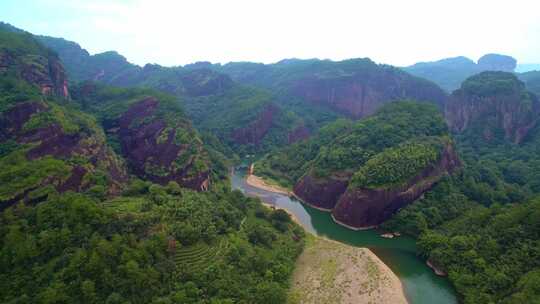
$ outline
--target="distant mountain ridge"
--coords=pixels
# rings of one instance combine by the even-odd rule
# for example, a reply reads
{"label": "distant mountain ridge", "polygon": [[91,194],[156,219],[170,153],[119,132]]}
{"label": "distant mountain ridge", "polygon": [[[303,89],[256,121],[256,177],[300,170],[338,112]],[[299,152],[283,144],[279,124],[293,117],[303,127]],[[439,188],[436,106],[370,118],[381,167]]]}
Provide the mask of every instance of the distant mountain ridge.
{"label": "distant mountain ridge", "polygon": [[403,68],[406,71],[414,75],[428,79],[436,83],[448,92],[450,92],[458,88],[465,79],[475,74],[485,71],[500,71],[513,72],[517,65],[517,61],[511,56],[496,54],[486,54],[476,62],[466,57],[462,56],[442,59],[437,61],[427,62],[422,62]]}

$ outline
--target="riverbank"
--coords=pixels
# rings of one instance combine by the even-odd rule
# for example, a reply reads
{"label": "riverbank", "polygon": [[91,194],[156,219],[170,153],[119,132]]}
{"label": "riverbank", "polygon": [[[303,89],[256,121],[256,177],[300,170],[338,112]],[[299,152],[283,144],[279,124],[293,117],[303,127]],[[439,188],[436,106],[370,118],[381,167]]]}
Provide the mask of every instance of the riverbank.
{"label": "riverbank", "polygon": [[[343,243],[331,240],[308,233],[306,247],[297,261],[289,296],[289,303],[383,303],[407,303],[401,281],[372,251],[367,248],[351,246]],[[292,192],[285,188],[269,184],[260,177],[250,174],[245,179],[247,185],[263,190],[290,196]],[[302,223],[293,213],[288,210],[263,201],[263,205],[272,209],[281,209],[287,212],[297,224],[302,225]]]}
{"label": "riverbank", "polygon": [[262,178],[252,174],[246,176],[246,183],[251,186],[264,190],[271,192],[283,194],[288,196],[292,194],[292,192],[285,188],[277,185],[272,185],[267,182]]}
{"label": "riverbank", "polygon": [[369,303],[394,304],[407,303],[400,280],[376,255],[366,248],[356,247],[307,234],[305,249],[297,260],[288,299],[290,304],[319,303]]}

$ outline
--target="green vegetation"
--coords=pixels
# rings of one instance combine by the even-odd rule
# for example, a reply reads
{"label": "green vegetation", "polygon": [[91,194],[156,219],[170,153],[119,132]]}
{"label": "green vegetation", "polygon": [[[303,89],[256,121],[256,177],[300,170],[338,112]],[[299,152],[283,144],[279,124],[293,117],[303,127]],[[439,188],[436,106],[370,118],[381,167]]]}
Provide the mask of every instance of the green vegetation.
{"label": "green vegetation", "polygon": [[403,209],[382,226],[390,231],[400,231],[418,237],[422,256],[431,260],[434,264],[448,272],[450,278],[465,303],[521,303],[525,295],[531,299],[540,297],[540,291],[532,285],[539,280],[538,274],[540,250],[538,221],[540,185],[540,124],[531,130],[525,140],[518,145],[495,135],[496,140],[486,140],[483,135],[484,124],[477,128],[473,126],[466,132],[455,136],[459,154],[464,164],[459,174],[444,179],[421,199]]}
{"label": "green vegetation", "polygon": [[462,83],[461,89],[465,91],[468,94],[481,97],[500,95],[502,96],[511,94],[515,92],[516,88],[523,89],[524,85],[519,81],[515,75],[505,72],[482,72],[482,73],[472,76]]}
{"label": "green vegetation", "polygon": [[256,165],[256,174],[274,180],[282,186],[291,188],[298,179],[304,174],[311,164],[311,161],[315,159],[321,148],[331,143],[338,137],[349,132],[353,125],[352,121],[344,119],[339,119],[320,128],[317,133],[307,140],[301,141],[268,154],[263,157]]}
{"label": "green vegetation", "polygon": [[18,149],[18,150],[6,155],[0,159],[0,167],[3,169],[0,172],[0,201],[7,201],[25,193],[25,192],[34,190],[41,186],[45,179],[56,179],[60,181],[65,180],[69,175],[71,168],[63,161],[49,156],[36,160],[30,161],[26,159],[25,155],[26,149]]}
{"label": "green vegetation", "polygon": [[519,79],[523,81],[526,85],[528,90],[532,92],[538,96],[540,96],[540,71],[529,71],[531,72],[522,73],[517,75]]}
{"label": "green vegetation", "polygon": [[[67,303],[77,301],[88,303],[115,301],[137,303],[197,303],[202,298],[209,303],[214,301],[242,303],[277,303],[284,298],[296,256],[301,252],[303,231],[288,218],[265,209],[258,201],[246,198],[239,192],[224,191],[201,193],[185,190],[171,183],[168,187],[139,182],[128,189],[131,196],[118,198],[100,203],[87,196],[72,193],[49,196],[48,200],[32,208],[21,204],[4,210],[0,218],[0,268],[5,269],[0,276],[0,286],[4,291],[0,297],[1,302],[18,301]],[[176,246],[170,247],[171,237],[176,240]]]}
{"label": "green vegetation", "polygon": [[[321,129],[319,133],[307,141],[299,143],[267,155],[256,164],[256,173],[276,181],[285,187],[290,187],[298,181],[300,177],[309,172],[320,178],[324,178],[339,172],[345,172],[352,175],[369,162],[362,172],[358,173],[356,180],[359,184],[379,184],[384,180],[389,183],[397,182],[418,172],[421,164],[426,164],[432,161],[433,151],[420,144],[395,148],[406,141],[418,139],[418,141],[427,140],[429,136],[438,137],[447,135],[447,129],[443,119],[437,108],[433,105],[408,101],[389,103],[384,106],[373,116],[354,123],[342,119]],[[407,160],[400,161],[395,153],[402,155],[409,154]],[[387,163],[382,166],[374,166],[382,161],[387,162],[389,157],[393,159],[392,164]],[[376,177],[379,181],[365,180],[369,177]],[[430,143],[436,143],[438,139],[432,139]],[[407,167],[407,170],[395,173]]]}
{"label": "green vegetation", "polygon": [[412,177],[417,175],[426,168],[434,163],[440,156],[440,151],[445,145],[436,139],[423,138],[421,143],[417,142],[407,142],[396,147],[388,148],[367,161],[353,176],[350,183],[351,187],[366,188],[388,188],[398,186],[406,182]]}

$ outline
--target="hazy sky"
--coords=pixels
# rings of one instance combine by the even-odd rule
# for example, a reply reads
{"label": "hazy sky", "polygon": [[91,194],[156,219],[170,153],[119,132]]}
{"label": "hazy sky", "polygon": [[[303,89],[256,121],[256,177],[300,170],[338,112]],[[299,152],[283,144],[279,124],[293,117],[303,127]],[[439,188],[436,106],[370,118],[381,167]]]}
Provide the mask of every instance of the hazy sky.
{"label": "hazy sky", "polygon": [[276,0],[256,1],[222,0],[167,1],[161,0],[0,0],[0,20],[34,33],[66,38],[77,42],[91,54],[114,49],[136,64],[155,63],[168,66],[185,64],[203,60],[215,62],[244,61],[275,62],[285,58],[328,58],[337,60],[358,57],[370,57],[375,61],[399,66],[453,56],[464,55],[474,60],[486,53],[494,52],[512,55],[522,63],[540,62],[540,0],[489,1],[469,0],[426,1],[412,0],[343,1],[337,0],[322,1]]}

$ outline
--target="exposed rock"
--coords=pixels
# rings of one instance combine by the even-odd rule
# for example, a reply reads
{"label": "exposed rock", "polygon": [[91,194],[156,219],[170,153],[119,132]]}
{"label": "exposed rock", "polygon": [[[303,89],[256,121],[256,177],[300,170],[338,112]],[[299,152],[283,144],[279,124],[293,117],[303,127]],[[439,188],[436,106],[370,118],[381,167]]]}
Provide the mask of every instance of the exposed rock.
{"label": "exposed rock", "polygon": [[[99,170],[106,174],[107,184],[106,190],[108,194],[116,194],[120,191],[127,180],[127,173],[123,163],[106,145],[103,132],[98,129],[86,128],[85,132],[68,133],[54,120],[41,126],[33,128],[25,128],[25,124],[35,115],[41,115],[51,111],[51,105],[41,101],[20,102],[0,115],[0,143],[7,140],[15,140],[18,144],[26,144],[26,157],[28,161],[38,160],[45,157],[51,157],[64,161],[64,163],[71,171],[66,178],[54,175],[50,175],[38,182],[40,187],[51,185],[59,192],[71,191],[84,191],[95,184],[92,178],[87,178]],[[21,189],[13,189],[14,197],[1,204],[3,208],[18,201],[27,199],[27,195],[38,187],[32,186],[31,188]],[[56,111],[61,111],[51,113],[53,119],[58,115],[66,115],[60,106]],[[80,165],[71,163],[72,158],[77,158]]]}
{"label": "exposed rock", "polygon": [[354,188],[350,187],[340,198],[332,212],[334,218],[337,222],[352,228],[361,229],[367,229],[377,226],[397,211],[420,197],[426,191],[432,188],[435,183],[439,181],[442,176],[451,172],[460,165],[459,159],[451,144],[445,146],[437,163],[426,168],[418,175],[406,182],[403,186],[391,188],[378,188],[374,189]]}
{"label": "exposed rock", "polygon": [[135,174],[161,184],[165,184],[170,181],[174,181],[183,186],[198,190],[204,190],[208,189],[210,173],[208,169],[200,170],[197,166],[204,154],[201,142],[189,143],[180,143],[175,141],[176,133],[182,128],[191,128],[191,126],[182,126],[179,120],[177,125],[172,125],[176,122],[168,122],[163,119],[153,116],[159,105],[159,100],[153,97],[148,97],[130,106],[128,110],[121,115],[118,121],[118,134],[122,147],[123,152]]}
{"label": "exposed rock", "polygon": [[487,142],[493,139],[498,130],[503,130],[505,139],[517,144],[521,143],[531,129],[535,127],[540,118],[540,103],[536,96],[526,91],[523,83],[510,73],[500,72],[485,72],[469,78],[463,85],[461,89],[455,91],[451,96],[445,110],[445,116],[448,124],[453,132],[462,133],[471,128],[481,133]]}
{"label": "exposed rock", "polygon": [[294,187],[294,194],[303,201],[317,208],[325,210],[332,210],[337,202],[340,196],[344,193],[347,188],[350,176],[345,174],[341,176],[337,175],[322,179],[317,178],[308,173],[302,177],[298,183]]}
{"label": "exposed rock", "polygon": [[385,103],[400,99],[412,99],[437,103],[442,107],[447,97],[445,93],[433,83],[421,80],[404,73],[400,74],[393,70],[383,70],[378,72],[368,73],[360,73],[349,76],[328,77],[310,76],[297,81],[291,85],[290,90],[293,94],[298,96],[309,102],[330,107],[353,118],[361,118],[372,114]]}
{"label": "exposed rock", "polygon": [[448,276],[448,273],[439,266],[436,266],[436,263],[433,261],[429,259],[426,261],[426,265],[432,269],[436,275],[444,277]]}
{"label": "exposed rock", "polygon": [[273,125],[275,117],[280,110],[278,107],[271,103],[270,103],[258,114],[256,119],[254,120],[248,125],[244,127],[234,130],[231,135],[232,139],[238,144],[251,144],[258,145]]}
{"label": "exposed rock", "polygon": [[180,75],[180,80],[184,88],[185,93],[190,96],[204,96],[222,93],[233,86],[233,82],[230,77],[205,68],[206,69],[200,69],[192,70]]}

